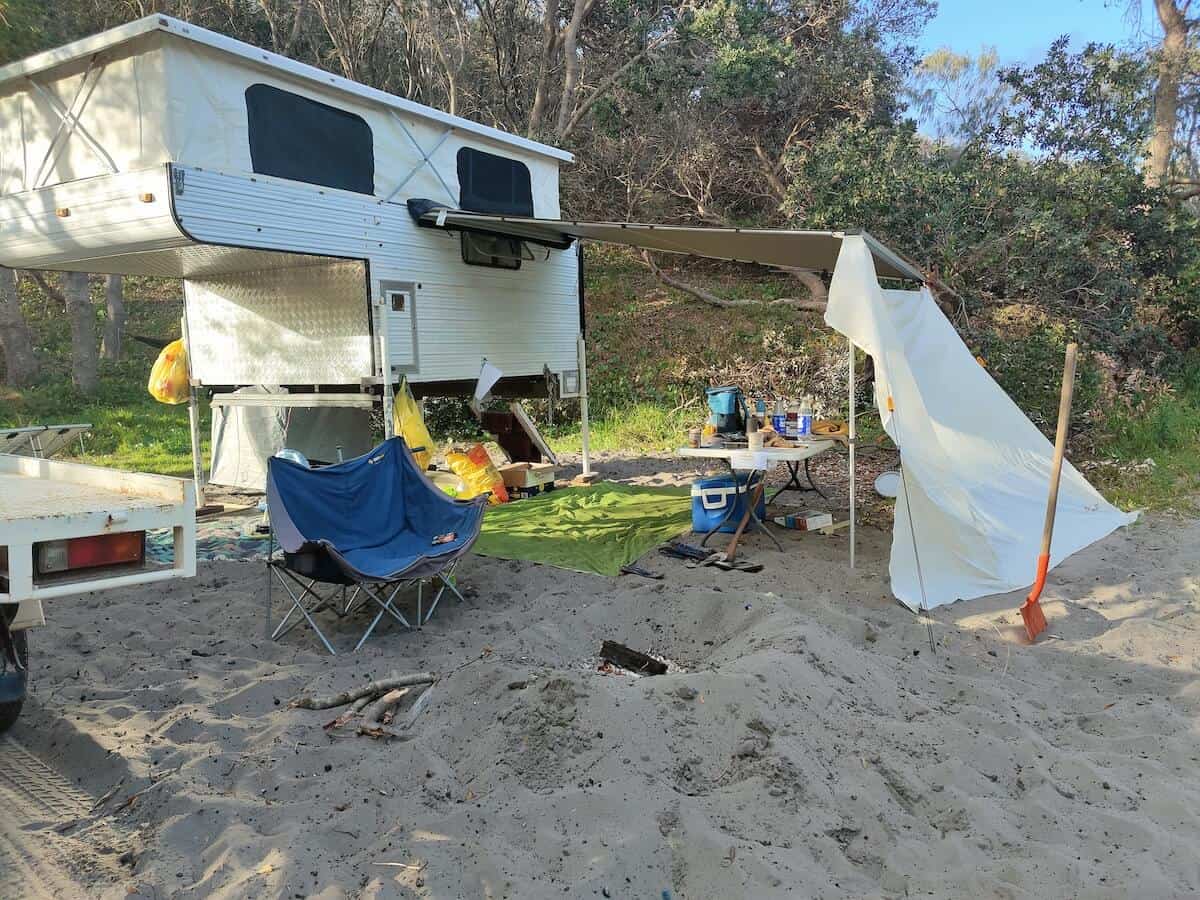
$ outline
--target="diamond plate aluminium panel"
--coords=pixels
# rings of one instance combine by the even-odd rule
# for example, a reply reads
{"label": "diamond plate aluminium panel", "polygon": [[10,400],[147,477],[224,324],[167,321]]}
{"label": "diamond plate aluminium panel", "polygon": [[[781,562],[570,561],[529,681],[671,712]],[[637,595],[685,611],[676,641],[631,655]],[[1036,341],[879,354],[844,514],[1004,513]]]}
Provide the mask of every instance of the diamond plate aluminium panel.
{"label": "diamond plate aluminium panel", "polygon": [[296,384],[331,385],[355,384],[373,374],[364,263],[357,261],[340,261],[323,265],[255,271],[235,275],[184,281],[193,379],[207,385]]}

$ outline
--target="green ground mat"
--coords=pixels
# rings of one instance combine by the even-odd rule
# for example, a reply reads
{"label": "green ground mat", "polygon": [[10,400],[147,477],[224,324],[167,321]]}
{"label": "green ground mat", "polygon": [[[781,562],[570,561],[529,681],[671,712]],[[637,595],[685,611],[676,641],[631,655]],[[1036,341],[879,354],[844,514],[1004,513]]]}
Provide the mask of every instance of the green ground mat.
{"label": "green ground mat", "polygon": [[472,549],[478,554],[505,559],[525,560],[577,571],[613,576],[618,575],[622,566],[639,558],[653,547],[691,528],[690,491],[686,488],[653,488],[611,483],[602,483],[587,487],[559,489],[533,498],[487,508],[480,536]]}

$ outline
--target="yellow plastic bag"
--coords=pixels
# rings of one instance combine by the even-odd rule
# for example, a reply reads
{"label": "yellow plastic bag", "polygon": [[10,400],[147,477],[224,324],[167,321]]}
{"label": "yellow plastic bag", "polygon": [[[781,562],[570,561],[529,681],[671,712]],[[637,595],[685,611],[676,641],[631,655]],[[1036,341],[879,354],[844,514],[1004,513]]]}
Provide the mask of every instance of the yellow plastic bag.
{"label": "yellow plastic bag", "polygon": [[466,492],[458,494],[460,499],[467,499],[490,491],[489,503],[496,504],[507,502],[509,498],[502,477],[492,463],[484,447],[476,442],[465,452],[456,449],[446,453],[446,461],[452,472],[460,478],[466,486]]}
{"label": "yellow plastic bag", "polygon": [[162,403],[175,405],[187,402],[190,395],[187,354],[182,338],[167,344],[160,353],[152,368],[148,383],[148,390],[152,397]]}
{"label": "yellow plastic bag", "polygon": [[433,454],[434,446],[433,440],[424,421],[420,408],[415,399],[407,382],[403,377],[393,399],[393,433],[402,438],[410,449],[421,447],[426,448],[413,454],[416,461],[422,470],[428,469]]}

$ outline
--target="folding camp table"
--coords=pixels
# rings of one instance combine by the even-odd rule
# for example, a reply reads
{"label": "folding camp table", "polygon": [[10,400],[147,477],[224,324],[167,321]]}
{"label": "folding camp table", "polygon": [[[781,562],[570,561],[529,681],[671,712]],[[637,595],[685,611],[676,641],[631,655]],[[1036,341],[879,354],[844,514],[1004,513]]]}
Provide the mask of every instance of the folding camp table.
{"label": "folding camp table", "polygon": [[[807,464],[809,459],[832,448],[835,442],[831,440],[813,440],[793,447],[783,448],[774,447],[753,451],[742,448],[688,447],[680,448],[675,452],[681,457],[723,460],[735,475],[737,469],[752,469],[765,471],[780,463],[786,463],[790,474],[789,482],[776,492],[768,502],[772,502],[785,490],[805,490],[797,479],[800,464],[805,463],[805,473],[811,489],[824,496],[816,487],[809,474]],[[779,542],[759,518],[755,510],[751,506],[749,527],[757,528],[765,533],[779,546]],[[729,521],[736,504],[729,504],[725,516],[701,541],[702,546]]]}

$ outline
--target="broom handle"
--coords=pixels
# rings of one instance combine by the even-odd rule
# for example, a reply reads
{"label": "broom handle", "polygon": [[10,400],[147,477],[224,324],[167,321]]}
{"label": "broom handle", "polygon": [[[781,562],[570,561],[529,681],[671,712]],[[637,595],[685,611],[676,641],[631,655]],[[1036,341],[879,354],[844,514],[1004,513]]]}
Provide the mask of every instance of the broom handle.
{"label": "broom handle", "polygon": [[[1056,513],[1057,501],[1062,466],[1071,411],[1076,364],[1077,344],[1072,343],[1067,346],[1058,417],[1056,440],[1052,465],[1051,480],[1041,545],[1041,556],[1048,562]],[[1039,560],[1039,576],[1044,572],[1043,563]]]}

